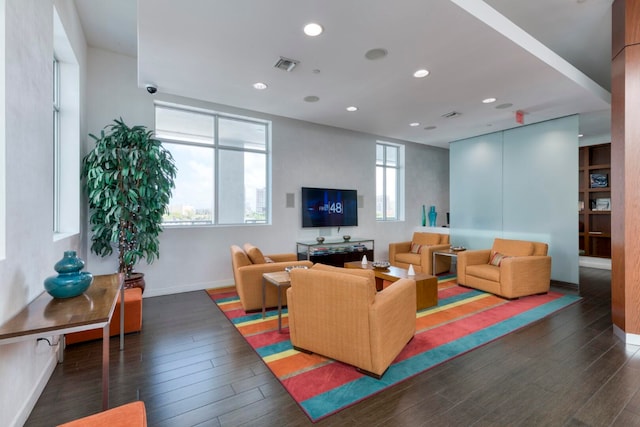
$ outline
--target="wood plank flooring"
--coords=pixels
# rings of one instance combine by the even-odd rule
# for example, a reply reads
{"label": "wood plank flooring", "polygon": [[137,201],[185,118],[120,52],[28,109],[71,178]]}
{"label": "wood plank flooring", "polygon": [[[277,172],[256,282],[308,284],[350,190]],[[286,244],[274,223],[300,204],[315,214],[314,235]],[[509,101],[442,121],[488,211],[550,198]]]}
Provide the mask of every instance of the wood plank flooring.
{"label": "wood plank flooring", "polygon": [[[439,366],[319,422],[318,426],[621,426],[640,425],[640,347],[623,344],[613,336],[610,309],[610,271],[582,268],[580,277],[582,301],[544,320]],[[125,351],[118,351],[118,338],[112,338],[110,374],[112,407],[141,398],[146,404],[149,426],[304,426],[313,425],[289,395],[203,291],[144,299],[143,332],[126,336]],[[50,426],[101,411],[101,343],[97,341],[68,346],[64,363],[58,366],[26,424],[30,427]],[[576,291],[559,288],[561,292],[572,293]]]}

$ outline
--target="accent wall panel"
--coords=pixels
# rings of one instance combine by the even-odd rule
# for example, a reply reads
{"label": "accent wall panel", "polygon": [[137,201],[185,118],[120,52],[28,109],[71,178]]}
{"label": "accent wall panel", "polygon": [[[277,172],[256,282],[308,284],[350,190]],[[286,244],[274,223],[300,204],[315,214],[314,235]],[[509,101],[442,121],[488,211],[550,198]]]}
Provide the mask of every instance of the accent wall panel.
{"label": "accent wall panel", "polygon": [[578,181],[578,115],[562,118],[453,142],[450,147],[451,243],[473,249],[490,248],[495,237],[541,241],[549,244],[549,253],[552,257],[552,279],[577,284],[579,280],[578,257],[577,201]]}

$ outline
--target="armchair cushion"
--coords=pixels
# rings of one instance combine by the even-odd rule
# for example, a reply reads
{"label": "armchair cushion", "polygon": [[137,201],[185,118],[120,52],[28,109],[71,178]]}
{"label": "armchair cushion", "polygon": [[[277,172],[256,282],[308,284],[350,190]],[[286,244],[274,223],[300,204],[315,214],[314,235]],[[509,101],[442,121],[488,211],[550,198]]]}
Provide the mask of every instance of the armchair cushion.
{"label": "armchair cushion", "polygon": [[498,252],[492,252],[490,257],[489,264],[490,264],[494,266],[500,266],[500,265],[505,258],[509,258],[509,256],[502,254]]}
{"label": "armchair cushion", "polygon": [[249,258],[253,264],[263,264],[267,262],[263,254],[260,249],[249,243],[244,243],[243,248]]}
{"label": "armchair cushion", "polygon": [[414,254],[420,254],[422,249],[422,245],[417,243],[412,243],[411,246],[410,252]]}

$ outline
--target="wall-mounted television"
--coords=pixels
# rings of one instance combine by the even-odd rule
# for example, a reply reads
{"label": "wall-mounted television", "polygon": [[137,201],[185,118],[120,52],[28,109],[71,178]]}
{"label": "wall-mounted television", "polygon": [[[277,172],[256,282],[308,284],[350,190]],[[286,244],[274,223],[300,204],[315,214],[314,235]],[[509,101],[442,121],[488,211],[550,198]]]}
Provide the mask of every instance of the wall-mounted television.
{"label": "wall-mounted television", "polygon": [[357,190],[334,189],[302,187],[301,210],[302,208],[302,227],[309,227],[358,226],[357,198]]}

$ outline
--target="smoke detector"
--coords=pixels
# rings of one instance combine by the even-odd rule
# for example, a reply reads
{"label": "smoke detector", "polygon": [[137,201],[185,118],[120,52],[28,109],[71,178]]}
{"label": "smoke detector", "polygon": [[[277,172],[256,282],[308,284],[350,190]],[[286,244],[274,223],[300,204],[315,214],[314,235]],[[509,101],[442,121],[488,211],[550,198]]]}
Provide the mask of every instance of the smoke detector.
{"label": "smoke detector", "polygon": [[280,57],[278,61],[275,63],[274,67],[285,71],[290,72],[299,64],[299,61],[294,60],[283,57]]}

